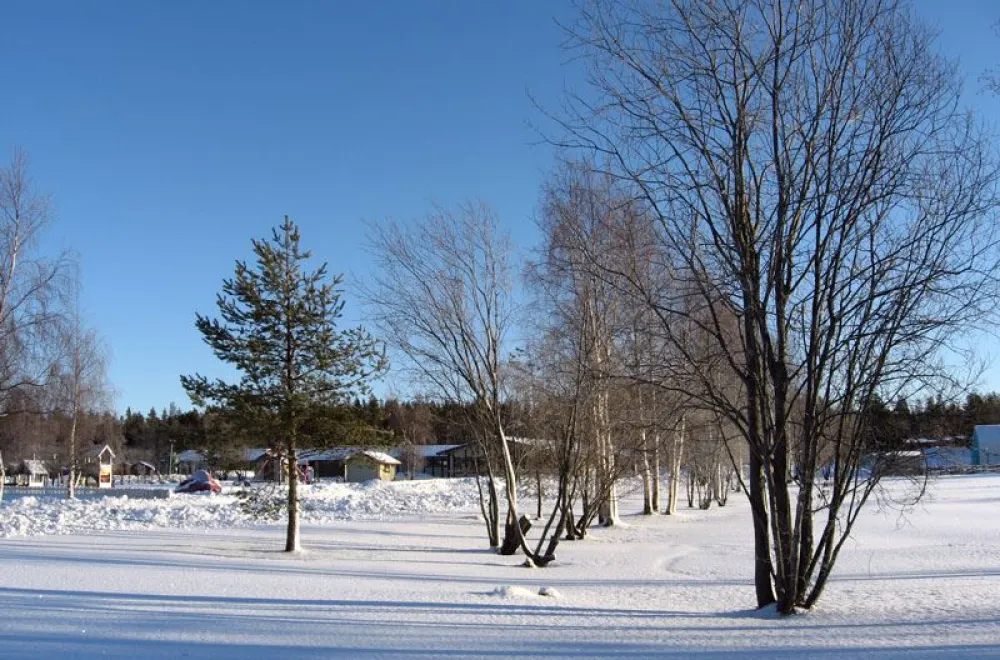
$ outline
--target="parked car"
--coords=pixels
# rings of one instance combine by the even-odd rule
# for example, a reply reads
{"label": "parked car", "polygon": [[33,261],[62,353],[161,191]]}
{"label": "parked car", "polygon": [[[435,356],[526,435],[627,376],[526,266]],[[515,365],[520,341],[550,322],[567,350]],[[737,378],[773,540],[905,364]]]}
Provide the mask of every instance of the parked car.
{"label": "parked car", "polygon": [[204,470],[196,470],[191,477],[181,482],[174,491],[176,493],[193,493],[200,492],[221,493],[221,485],[212,474]]}

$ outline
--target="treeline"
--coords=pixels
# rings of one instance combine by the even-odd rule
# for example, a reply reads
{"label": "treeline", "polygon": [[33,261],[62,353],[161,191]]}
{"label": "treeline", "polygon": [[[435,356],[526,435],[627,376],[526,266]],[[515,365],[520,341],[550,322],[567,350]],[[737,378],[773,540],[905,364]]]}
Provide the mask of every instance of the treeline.
{"label": "treeline", "polygon": [[[0,416],[0,450],[7,465],[27,458],[43,460],[53,469],[67,467],[70,461],[69,452],[69,438],[73,424],[72,415],[61,410],[42,414],[22,409]],[[110,445],[116,452],[122,443],[122,432],[121,419],[112,412],[86,412],[78,415],[76,425],[76,439],[81,452],[92,446]]]}
{"label": "treeline", "polygon": [[[303,426],[303,446],[318,447],[349,445],[367,445],[390,446],[406,444],[462,444],[471,441],[468,407],[455,403],[441,403],[418,400],[406,401],[370,397],[339,406],[315,406],[309,424]],[[154,408],[145,413],[128,408],[122,417],[111,420],[112,428],[118,430],[117,438],[98,432],[88,437],[94,443],[108,443],[130,461],[148,461],[163,473],[170,469],[171,455],[188,449],[202,451],[216,458],[213,462],[221,468],[240,461],[245,448],[273,446],[275,439],[263,433],[251,433],[235,420],[222,413],[195,409],[184,410],[172,403],[159,411]],[[38,436],[52,442],[51,452],[58,454],[61,441],[58,436]],[[511,420],[522,416],[515,412],[519,407],[515,404],[508,404]]]}
{"label": "treeline", "polygon": [[880,401],[876,401],[873,427],[876,433],[875,444],[881,447],[900,448],[906,438],[955,439],[956,443],[969,443],[974,426],[982,424],[1000,424],[1000,393],[970,393],[963,402],[947,402],[932,398],[919,402],[910,402],[906,399],[899,399],[891,407]]}

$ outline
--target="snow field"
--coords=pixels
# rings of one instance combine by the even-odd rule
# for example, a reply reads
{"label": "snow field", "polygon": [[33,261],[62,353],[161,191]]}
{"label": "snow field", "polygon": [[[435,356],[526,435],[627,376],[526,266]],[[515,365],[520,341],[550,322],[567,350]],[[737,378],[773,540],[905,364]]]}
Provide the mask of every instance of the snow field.
{"label": "snow field", "polygon": [[[127,497],[92,498],[68,501],[57,497],[17,497],[0,507],[0,538],[58,534],[79,534],[126,530],[137,531],[156,528],[231,528],[259,524],[258,520],[247,514],[240,506],[234,490],[214,497],[207,494],[184,494],[165,499],[131,499]],[[439,512],[471,512],[478,509],[478,497],[473,480],[423,480],[411,482],[373,482],[362,484],[327,483],[300,487],[302,519],[303,523],[322,524],[337,520],[371,519]]]}
{"label": "snow field", "polygon": [[[485,549],[484,532],[476,512],[474,483],[426,481],[318,491],[313,519],[303,527],[303,554],[283,554],[283,525],[154,528],[151,522],[127,531],[9,538],[0,542],[0,596],[8,606],[0,622],[0,657],[128,658],[527,657],[981,658],[1000,657],[1000,514],[1000,475],[941,478],[921,505],[905,517],[873,508],[862,515],[855,537],[846,544],[834,579],[816,610],[787,618],[753,610],[751,528],[745,499],[734,495],[726,508],[703,511],[681,508],[677,517],[631,515],[641,504],[626,497],[621,527],[594,530],[587,541],[560,544],[555,564],[543,569],[521,568],[519,557],[500,557]],[[184,506],[209,508],[224,498],[198,498]],[[400,514],[402,504],[447,509]]]}

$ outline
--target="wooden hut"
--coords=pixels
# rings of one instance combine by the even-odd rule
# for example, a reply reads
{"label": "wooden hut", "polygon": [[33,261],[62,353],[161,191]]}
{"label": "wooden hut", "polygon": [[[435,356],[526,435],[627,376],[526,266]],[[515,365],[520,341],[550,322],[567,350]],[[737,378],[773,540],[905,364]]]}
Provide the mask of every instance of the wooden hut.
{"label": "wooden hut", "polygon": [[362,450],[354,453],[345,460],[345,481],[355,483],[373,480],[388,481],[394,480],[400,462],[386,453],[372,450]]}
{"label": "wooden hut", "polygon": [[114,464],[115,454],[109,445],[95,446],[85,452],[82,457],[81,473],[86,477],[95,479],[99,488],[109,488],[113,486]]}
{"label": "wooden hut", "polygon": [[130,476],[150,477],[155,476],[158,472],[155,466],[151,463],[144,461],[136,461],[126,465],[125,469]]}
{"label": "wooden hut", "polygon": [[43,461],[34,459],[27,459],[19,462],[11,473],[16,476],[16,484],[34,488],[46,487],[49,477],[48,469]]}

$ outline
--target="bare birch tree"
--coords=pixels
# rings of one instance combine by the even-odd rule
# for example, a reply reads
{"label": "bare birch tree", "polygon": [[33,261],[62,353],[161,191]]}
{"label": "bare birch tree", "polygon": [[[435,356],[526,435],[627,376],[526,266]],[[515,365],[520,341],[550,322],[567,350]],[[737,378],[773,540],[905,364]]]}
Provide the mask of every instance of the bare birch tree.
{"label": "bare birch tree", "polygon": [[82,416],[88,413],[96,414],[110,410],[112,393],[107,374],[109,358],[109,350],[95,330],[86,326],[82,317],[78,288],[72,296],[71,308],[66,312],[61,327],[63,354],[57,369],[58,407],[69,418],[68,446],[69,478],[67,488],[67,498],[71,499],[75,497],[76,484],[80,474],[78,455],[78,429]]}
{"label": "bare birch tree", "polygon": [[491,456],[498,456],[507,508],[506,541],[501,547],[522,549],[532,562],[541,565],[550,560],[529,548],[518,520],[517,474],[505,427],[503,367],[511,348],[511,332],[516,313],[511,280],[511,245],[494,212],[483,202],[466,202],[454,211],[438,207],[421,222],[407,227],[390,221],[373,227],[370,247],[377,265],[374,282],[365,293],[372,318],[388,345],[407,359],[412,373],[443,399],[470,405],[473,424],[489,470],[489,501],[484,506],[491,546],[500,543],[491,518],[497,509]]}
{"label": "bare birch tree", "polygon": [[51,205],[49,198],[37,191],[29,171],[28,158],[25,151],[16,148],[8,166],[0,167],[0,414],[12,413],[19,403],[34,398],[11,396],[14,392],[26,388],[39,389],[45,384],[58,357],[58,324],[71,261],[64,253],[52,259],[38,255],[39,240],[49,222]]}
{"label": "bare birch tree", "polygon": [[[746,0],[654,2],[595,0],[584,7],[571,35],[589,63],[593,95],[572,98],[560,144],[596,153],[622,186],[653,217],[664,257],[679,285],[644,296],[661,320],[662,335],[672,342],[699,407],[717,414],[740,433],[749,451],[748,488],[755,534],[755,581],[758,606],[777,602],[779,612],[812,607],[826,585],[838,555],[880,473],[868,444],[871,402],[955,379],[947,364],[964,353],[963,332],[978,326],[992,309],[997,291],[996,162],[981,131],[960,107],[955,68],[934,52],[932,37],[905,3],[892,0]],[[722,388],[698,366],[676,319],[683,318],[712,343],[711,354],[727,366],[736,386]],[[821,465],[832,475],[828,487],[815,482]],[[737,336],[727,331],[728,318],[737,320]]]}

